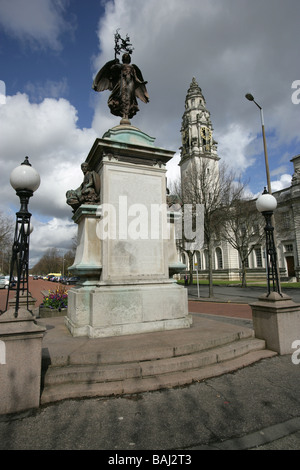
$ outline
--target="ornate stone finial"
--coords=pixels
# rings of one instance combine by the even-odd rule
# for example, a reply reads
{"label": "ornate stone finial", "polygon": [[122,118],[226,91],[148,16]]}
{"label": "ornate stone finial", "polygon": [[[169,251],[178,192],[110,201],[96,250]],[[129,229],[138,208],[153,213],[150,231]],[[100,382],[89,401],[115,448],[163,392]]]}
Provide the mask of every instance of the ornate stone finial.
{"label": "ornate stone finial", "polygon": [[192,79],[192,81],[188,90],[188,94],[193,93],[201,93],[202,95],[202,91],[197,82],[194,76]]}
{"label": "ornate stone finial", "polygon": [[[131,56],[133,49],[128,35],[123,40],[117,30],[115,34],[115,59],[108,62],[103,66],[97,74],[93,82],[93,89],[98,92],[109,90],[111,91],[108,101],[108,105],[112,114],[122,117],[121,124],[130,124],[130,120],[139,110],[137,102],[137,98],[146,103],[150,102],[146,86],[147,82],[143,78],[141,71],[135,64],[131,64]],[[117,57],[123,50],[122,65]]]}

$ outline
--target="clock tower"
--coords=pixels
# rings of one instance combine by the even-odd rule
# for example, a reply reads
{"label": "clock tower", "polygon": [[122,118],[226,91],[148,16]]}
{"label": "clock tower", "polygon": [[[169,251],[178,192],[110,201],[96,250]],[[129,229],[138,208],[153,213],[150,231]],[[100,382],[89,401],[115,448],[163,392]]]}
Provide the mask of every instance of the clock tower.
{"label": "clock tower", "polygon": [[205,163],[205,167],[209,169],[214,175],[218,170],[218,164],[219,158],[217,152],[217,143],[213,137],[213,130],[209,112],[206,107],[206,103],[201,90],[194,76],[188,90],[185,101],[185,110],[182,118],[181,137],[182,135],[181,159],[179,164],[181,168],[181,178],[183,183],[185,173],[195,165],[199,168],[201,163]]}

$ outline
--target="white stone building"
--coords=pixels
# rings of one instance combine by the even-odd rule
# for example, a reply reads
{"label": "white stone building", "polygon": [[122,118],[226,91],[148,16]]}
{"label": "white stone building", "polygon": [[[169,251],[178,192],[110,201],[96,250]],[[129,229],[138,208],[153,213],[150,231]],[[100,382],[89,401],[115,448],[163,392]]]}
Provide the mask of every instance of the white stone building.
{"label": "white stone building", "polygon": [[[220,157],[217,152],[217,144],[213,136],[213,129],[210,114],[206,107],[206,103],[200,88],[194,77],[187,92],[185,103],[185,109],[182,119],[182,125],[181,129],[182,141],[180,166],[181,170],[181,183],[183,191],[186,173],[199,165],[199,161],[205,161],[208,173],[218,174]],[[273,193],[277,200],[278,204],[275,214],[276,240],[279,266],[281,279],[300,279],[299,257],[300,253],[300,154],[291,159],[294,165],[294,174],[289,188]],[[218,278],[236,280],[240,279],[241,271],[241,265],[238,252],[227,242],[221,240],[214,243],[213,254],[213,274],[214,280]],[[266,275],[264,239],[261,244],[255,246],[248,258],[247,267],[247,280],[260,278],[265,279]],[[194,255],[194,269],[197,265],[200,278],[205,278],[208,274],[207,249],[203,245]],[[186,253],[181,252],[181,261],[186,264],[189,270],[189,262]],[[258,212],[258,218],[262,217]]]}

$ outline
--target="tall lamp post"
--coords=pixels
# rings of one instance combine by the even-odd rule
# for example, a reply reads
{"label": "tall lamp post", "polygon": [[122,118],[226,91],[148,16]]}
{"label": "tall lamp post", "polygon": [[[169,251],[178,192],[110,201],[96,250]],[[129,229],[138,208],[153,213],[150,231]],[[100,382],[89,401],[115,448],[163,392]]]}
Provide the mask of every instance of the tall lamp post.
{"label": "tall lamp post", "polygon": [[274,228],[272,225],[272,219],[273,213],[277,206],[276,198],[267,192],[266,187],[263,193],[257,200],[256,203],[257,210],[262,213],[265,219],[266,223],[265,229],[266,239],[266,251],[267,273],[267,278],[268,292],[267,296],[269,296],[271,292],[271,287],[273,292],[277,292],[282,297],[280,286],[278,273],[277,260],[277,255],[276,248],[274,240]]}
{"label": "tall lamp post", "polygon": [[[28,157],[25,157],[25,161],[11,172],[10,179],[11,186],[16,190],[16,194],[20,199],[20,209],[16,214],[16,219],[15,232],[12,250],[11,266],[10,271],[10,278],[5,311],[7,310],[9,298],[9,294],[11,290],[16,290],[15,307],[15,312],[14,316],[18,317],[20,301],[20,293],[26,294],[27,311],[28,309],[28,275],[29,253],[29,239],[31,230],[30,223],[31,214],[28,210],[29,199],[38,188],[40,184],[40,177],[37,171],[33,168],[29,162]],[[17,281],[15,286],[12,285],[12,281],[15,271],[17,276]]]}
{"label": "tall lamp post", "polygon": [[264,149],[265,163],[266,169],[267,183],[268,191],[271,196],[272,193],[271,189],[270,176],[269,167],[267,149],[265,132],[264,121],[263,110],[261,106],[255,101],[253,95],[249,93],[248,92],[245,96],[249,101],[253,101],[259,109],[260,111],[261,118],[262,132]]}
{"label": "tall lamp post", "polygon": [[[255,100],[252,94],[248,93],[245,96],[249,101],[253,101],[260,111],[262,129],[263,143],[264,148],[265,164],[266,169],[267,185],[269,195],[272,195],[269,167],[267,148],[264,121],[263,109]],[[280,290],[280,286],[279,267],[277,263],[277,274],[279,290]],[[275,222],[274,216],[272,216],[273,234],[273,240],[275,240],[275,236],[274,232]],[[276,243],[274,246],[275,246],[276,249]]]}

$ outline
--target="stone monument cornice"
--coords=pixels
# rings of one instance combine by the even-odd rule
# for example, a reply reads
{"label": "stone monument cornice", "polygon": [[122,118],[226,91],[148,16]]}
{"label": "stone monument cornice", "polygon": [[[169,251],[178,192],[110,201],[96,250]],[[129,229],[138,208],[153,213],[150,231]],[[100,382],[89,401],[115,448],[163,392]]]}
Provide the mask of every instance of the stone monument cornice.
{"label": "stone monument cornice", "polygon": [[[106,132],[102,138],[97,138],[94,143],[86,159],[86,161],[91,168],[95,169],[99,168],[104,157],[108,156],[113,159],[120,160],[130,163],[143,164],[149,166],[153,166],[159,163],[165,165],[174,156],[175,152],[161,148],[155,147],[153,143],[155,139],[149,136],[138,129],[131,126],[124,126],[120,125],[113,128]],[[138,141],[143,143],[138,144]]]}

